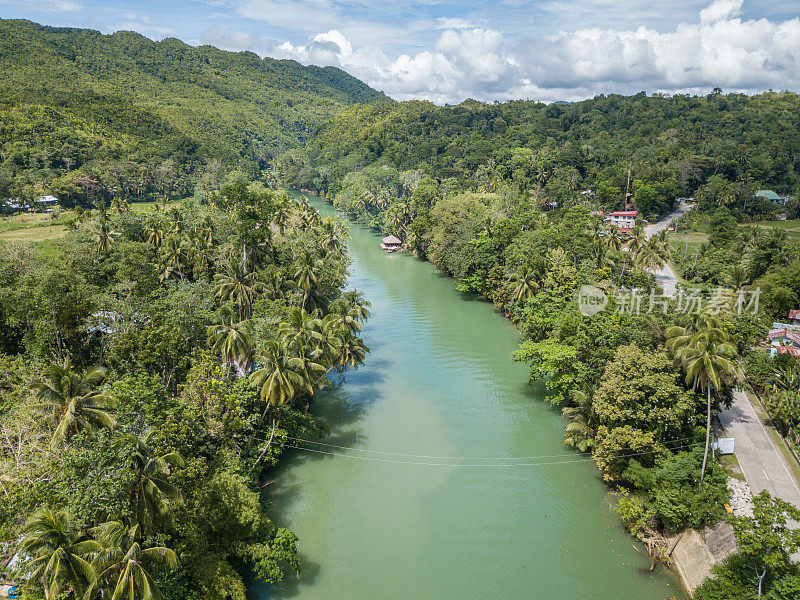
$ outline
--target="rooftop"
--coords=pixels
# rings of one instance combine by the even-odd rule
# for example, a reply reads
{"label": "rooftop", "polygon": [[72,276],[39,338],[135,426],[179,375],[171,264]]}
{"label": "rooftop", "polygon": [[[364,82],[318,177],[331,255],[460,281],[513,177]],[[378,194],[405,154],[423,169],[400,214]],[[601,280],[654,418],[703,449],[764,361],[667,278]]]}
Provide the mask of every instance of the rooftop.
{"label": "rooftop", "polygon": [[764,198],[775,201],[781,200],[781,197],[777,193],[772,190],[758,190],[755,194],[755,196]]}

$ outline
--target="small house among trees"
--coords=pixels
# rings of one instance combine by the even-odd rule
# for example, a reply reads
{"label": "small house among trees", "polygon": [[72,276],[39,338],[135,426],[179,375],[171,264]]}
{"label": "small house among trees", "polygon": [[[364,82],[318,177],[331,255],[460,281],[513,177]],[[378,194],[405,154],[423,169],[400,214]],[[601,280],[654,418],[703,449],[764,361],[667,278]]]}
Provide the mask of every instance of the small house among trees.
{"label": "small house among trees", "polygon": [[393,252],[401,249],[402,245],[402,241],[393,235],[390,235],[382,239],[381,249],[382,249],[388,252]]}

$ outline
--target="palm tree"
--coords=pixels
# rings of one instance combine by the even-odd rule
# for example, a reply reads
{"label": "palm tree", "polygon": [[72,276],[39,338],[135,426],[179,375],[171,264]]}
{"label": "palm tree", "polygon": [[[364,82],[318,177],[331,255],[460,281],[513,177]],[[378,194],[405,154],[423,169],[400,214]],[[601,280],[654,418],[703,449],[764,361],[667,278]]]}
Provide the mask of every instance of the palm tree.
{"label": "palm tree", "polygon": [[349,331],[352,335],[360,332],[362,326],[360,317],[360,313],[356,308],[351,308],[345,300],[340,298],[329,305],[330,313],[326,316],[333,319],[341,329]]}
{"label": "palm tree", "polygon": [[257,280],[257,272],[246,272],[237,261],[232,263],[228,272],[216,275],[215,295],[221,302],[232,301],[237,305],[239,313],[239,322],[250,318],[252,303],[256,296],[265,289],[264,284]]}
{"label": "palm tree", "polygon": [[208,342],[212,352],[220,356],[223,365],[233,365],[239,377],[243,377],[247,373],[252,357],[253,350],[252,335],[252,326],[250,321],[237,322],[234,310],[230,304],[223,304],[220,310],[220,323],[207,327],[208,335]]}
{"label": "palm tree", "polygon": [[747,282],[747,276],[746,271],[743,266],[737,264],[732,267],[728,279],[730,285],[733,291],[737,292],[741,290]]}
{"label": "palm tree", "polygon": [[92,531],[102,546],[102,550],[96,553],[93,563],[97,575],[85,592],[84,600],[90,600],[97,595],[104,597],[104,592],[114,589],[110,596],[111,600],[131,599],[148,600],[160,600],[161,594],[146,567],[150,565],[161,565],[173,571],[177,566],[177,556],[173,550],[165,547],[156,547],[142,548],[140,538],[140,528],[137,524],[130,528],[120,521],[110,521],[95,527]]}
{"label": "palm tree", "polygon": [[169,502],[180,502],[182,498],[179,490],[165,479],[172,468],[183,467],[184,461],[179,453],[172,452],[159,456],[154,456],[149,444],[153,432],[148,430],[143,437],[127,434],[115,438],[112,443],[116,447],[123,447],[127,446],[132,448],[129,467],[134,476],[129,492],[129,501],[137,523],[141,526],[144,533],[149,533],[155,520],[164,513],[165,508]]}
{"label": "palm tree", "polygon": [[628,251],[634,256],[636,256],[645,244],[646,238],[641,218],[638,218],[629,236],[627,246]]}
{"label": "palm tree", "polygon": [[111,208],[119,215],[125,213],[130,212],[130,208],[127,202],[119,196],[114,196],[111,203]]}
{"label": "palm tree", "polygon": [[98,366],[79,373],[72,369],[71,359],[67,358],[61,363],[52,363],[45,371],[42,382],[34,385],[33,389],[36,393],[36,402],[32,407],[45,415],[48,422],[55,427],[52,437],[52,442],[67,441],[78,431],[93,431],[102,427],[113,428],[117,423],[108,410],[113,404],[112,398],[105,392],[96,388],[106,377],[108,371]]}
{"label": "palm tree", "polygon": [[155,218],[150,218],[145,225],[145,232],[147,235],[147,243],[153,246],[156,250],[160,249],[164,239],[164,231],[159,222]]}
{"label": "palm tree", "polygon": [[282,405],[292,402],[298,392],[304,385],[303,377],[299,373],[300,361],[291,355],[286,343],[282,341],[269,340],[264,355],[256,357],[255,361],[261,367],[250,375],[250,380],[260,387],[261,398],[266,402],[265,414],[271,405]]}
{"label": "palm tree", "polygon": [[722,329],[723,325],[721,318],[717,315],[708,311],[699,311],[688,315],[686,324],[682,326],[675,325],[670,327],[665,331],[666,343],[667,349],[675,355],[680,348],[690,345],[694,336],[705,330],[714,329]]}
{"label": "palm tree", "polygon": [[510,280],[512,287],[511,299],[512,303],[524,302],[534,296],[539,287],[535,277],[534,271],[526,265],[517,272],[511,274]]}
{"label": "palm tree", "polygon": [[119,234],[111,228],[111,226],[107,219],[105,214],[101,214],[97,227],[94,234],[94,238],[96,245],[97,251],[106,256],[110,251],[114,238]]}
{"label": "palm tree", "polygon": [[20,575],[28,581],[38,581],[42,586],[46,600],[58,598],[66,592],[77,598],[82,594],[83,590],[96,576],[95,570],[87,558],[102,548],[93,540],[78,541],[79,537],[72,527],[67,513],[63,510],[55,511],[42,507],[33,514],[24,525],[19,550],[22,555],[30,558],[22,563]]}
{"label": "palm tree", "polygon": [[286,342],[287,346],[295,350],[307,349],[311,347],[315,348],[319,347],[324,340],[323,329],[323,323],[317,310],[312,314],[298,307],[292,307],[289,311],[286,321],[280,324],[278,328],[278,333],[282,340]]}
{"label": "palm tree", "polygon": [[208,237],[201,231],[197,231],[192,241],[191,254],[191,261],[195,274],[203,273],[207,281],[210,280],[214,267],[213,252],[213,245],[208,241]]}
{"label": "palm tree", "polygon": [[712,387],[718,392],[722,389],[723,381],[725,377],[736,377],[738,370],[734,362],[736,355],[736,346],[729,342],[729,338],[723,329],[712,325],[705,325],[689,338],[680,343],[675,356],[681,363],[686,374],[686,383],[696,390],[699,389],[707,391],[707,414],[705,447],[701,473],[701,482],[704,476],[710,440],[711,426],[711,405]]}
{"label": "palm tree", "polygon": [[168,268],[170,274],[177,273],[180,279],[184,280],[184,270],[187,263],[186,244],[184,238],[170,237],[161,249],[161,256],[162,264]]}
{"label": "palm tree", "polygon": [[323,261],[314,258],[310,252],[306,250],[299,260],[294,272],[293,277],[300,288],[304,290],[304,294],[301,307],[305,309],[309,295],[313,289],[317,287],[319,280],[319,274],[323,267]]}
{"label": "palm tree", "polygon": [[591,393],[573,390],[571,394],[573,405],[562,408],[562,417],[569,422],[565,427],[565,434],[564,445],[575,448],[582,452],[587,452],[593,449],[596,445],[593,413],[592,408]]}
{"label": "palm tree", "polygon": [[638,266],[645,270],[651,270],[660,269],[669,257],[669,248],[665,238],[659,234],[649,239],[640,246],[638,251],[634,256],[635,261]]}
{"label": "palm tree", "polygon": [[609,268],[614,266],[615,263],[613,259],[609,254],[608,248],[602,239],[598,239],[594,246],[594,252],[597,269]]}
{"label": "palm tree", "polygon": [[775,389],[791,390],[800,391],[800,370],[791,364],[783,366],[776,367],[774,374],[775,378]]}
{"label": "palm tree", "polygon": [[215,226],[212,218],[208,215],[206,215],[201,222],[198,231],[198,235],[205,241],[208,246],[215,246]]}
{"label": "palm tree", "polygon": [[288,201],[283,201],[276,204],[273,214],[272,223],[278,227],[282,236],[284,234],[285,226],[289,219],[291,213]]}
{"label": "palm tree", "polygon": [[342,299],[349,305],[349,310],[354,311],[358,319],[363,322],[369,317],[370,313],[369,308],[372,304],[364,298],[363,293],[356,289],[346,292],[342,295]]}
{"label": "palm tree", "polygon": [[340,369],[353,368],[357,368],[364,363],[366,354],[369,350],[363,343],[361,339],[348,333],[341,342],[339,359],[337,364]]}
{"label": "palm tree", "polygon": [[599,235],[606,247],[612,250],[618,251],[622,248],[623,240],[620,230],[616,225],[607,225],[602,228]]}

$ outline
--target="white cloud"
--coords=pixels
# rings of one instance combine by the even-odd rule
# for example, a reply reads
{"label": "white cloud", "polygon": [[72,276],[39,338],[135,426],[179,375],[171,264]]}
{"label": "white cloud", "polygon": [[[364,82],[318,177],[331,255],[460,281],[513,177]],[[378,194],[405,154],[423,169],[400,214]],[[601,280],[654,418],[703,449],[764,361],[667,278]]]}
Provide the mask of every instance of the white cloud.
{"label": "white cloud", "polygon": [[743,0],[715,0],[712,4],[700,11],[700,17],[701,23],[711,23],[734,17],[740,15],[743,7]]}
{"label": "white cloud", "polygon": [[[434,43],[414,53],[387,55],[382,35],[352,37],[352,23],[324,31],[299,44],[286,41],[278,45],[244,34],[219,29],[206,32],[204,39],[231,49],[251,49],[270,56],[295,59],[306,64],[331,65],[340,67],[397,99],[425,98],[439,103],[460,101],[468,97],[487,100],[521,98],[547,100],[587,98],[599,93],[649,91],[706,92],[716,85],[728,90],[759,91],[767,88],[800,90],[800,17],[787,20],[742,19],[743,0],[715,0],[692,19],[662,31],[642,26],[633,29],[587,28],[513,41],[496,29],[472,27],[467,20],[442,18],[436,22],[442,29]],[[288,11],[305,10],[311,2],[323,13],[336,12],[337,6],[329,0],[294,0],[282,4]],[[268,11],[272,0],[246,0],[250,10]]]}
{"label": "white cloud", "polygon": [[469,21],[464,19],[458,18],[448,18],[442,17],[437,19],[436,29],[467,29],[475,26]]}

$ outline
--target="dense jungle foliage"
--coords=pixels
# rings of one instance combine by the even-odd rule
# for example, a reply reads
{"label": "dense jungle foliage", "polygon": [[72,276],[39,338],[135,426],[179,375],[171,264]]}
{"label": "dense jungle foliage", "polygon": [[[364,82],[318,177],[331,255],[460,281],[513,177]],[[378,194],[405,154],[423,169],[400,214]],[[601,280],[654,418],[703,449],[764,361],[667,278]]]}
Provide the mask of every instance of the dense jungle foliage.
{"label": "dense jungle foliage", "polygon": [[341,222],[323,219],[306,204],[236,175],[203,206],[190,200],[147,213],[131,211],[124,202],[82,213],[70,232],[46,254],[23,242],[0,244],[0,546],[15,548],[26,558],[15,574],[24,598],[140,598],[244,600],[248,576],[273,583],[301,569],[295,535],[271,520],[261,493],[287,439],[322,436],[328,427],[307,412],[315,392],[362,362],[367,351],[358,335],[369,306],[357,291],[344,292],[347,259]]}
{"label": "dense jungle foliage", "polygon": [[322,122],[349,104],[389,101],[385,96],[337,68],[305,67],[294,61],[263,59],[250,52],[231,53],[209,46],[193,47],[173,38],[155,42],[132,31],[103,35],[93,30],[46,27],[24,20],[0,20],[0,181],[0,197],[30,197],[51,192],[70,204],[85,197],[80,188],[80,178],[89,174],[127,198],[140,198],[149,193],[182,198],[191,193],[204,164],[214,159],[250,172],[253,177],[270,157],[305,140]]}
{"label": "dense jungle foliage", "polygon": [[[454,278],[458,289],[482,294],[516,322],[524,339],[512,359],[530,364],[530,382],[545,380],[551,403],[563,412],[566,445],[591,454],[616,496],[616,509],[629,531],[643,542],[653,562],[669,562],[667,537],[688,527],[700,529],[726,516],[728,471],[712,456],[704,456],[710,417],[729,401],[740,381],[758,374],[770,406],[793,428],[800,417],[800,363],[788,353],[773,359],[762,347],[772,319],[786,319],[790,308],[800,307],[800,243],[782,231],[740,225],[782,213],[797,218],[797,200],[772,201],[755,195],[757,189],[772,188],[786,196],[796,193],[800,171],[800,95],[771,92],[752,97],[714,92],[707,97],[613,96],[561,105],[515,102],[487,105],[469,101],[455,107],[438,107],[420,102],[349,108],[333,118],[304,148],[279,156],[278,165],[285,179],[318,191],[337,207],[404,242],[404,246]],[[697,595],[702,598],[756,597],[758,591],[780,599],[796,587],[797,567],[789,560],[799,536],[770,537],[768,531],[798,513],[768,496],[758,500],[755,517],[734,520],[741,549]],[[641,219],[629,233],[603,221],[603,212],[632,206],[651,220],[675,210],[679,196],[698,200],[681,225],[701,228],[711,237],[690,262],[677,258],[668,231],[649,236]],[[658,292],[651,272],[671,260],[689,281],[678,283],[678,298],[666,299]],[[597,314],[583,314],[577,299],[585,285],[605,294],[608,302]],[[752,552],[760,544],[769,545],[769,558]],[[745,302],[759,297],[758,307]]]}
{"label": "dense jungle foliage", "polygon": [[[783,195],[793,193],[800,181],[800,95],[770,92],[755,96],[715,93],[705,97],[646,95],[623,96],[611,95],[568,104],[550,104],[522,101],[488,104],[471,101],[447,108],[420,101],[349,107],[323,126],[304,148],[287,153],[281,163],[290,181],[334,196],[343,191],[350,205],[362,198],[369,208],[377,202],[402,196],[402,187],[392,173],[418,170],[457,189],[495,192],[509,187],[513,193],[529,196],[539,205],[555,201],[561,206],[579,198],[592,200],[598,207],[609,210],[625,208],[625,191],[646,219],[669,212],[678,196],[695,196],[702,201],[732,207],[751,217],[772,211],[770,204],[751,201],[757,188],[771,188]],[[389,167],[371,187],[361,184],[354,172]],[[578,195],[589,188],[594,195]]]}

